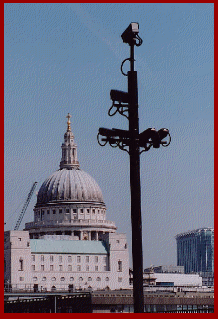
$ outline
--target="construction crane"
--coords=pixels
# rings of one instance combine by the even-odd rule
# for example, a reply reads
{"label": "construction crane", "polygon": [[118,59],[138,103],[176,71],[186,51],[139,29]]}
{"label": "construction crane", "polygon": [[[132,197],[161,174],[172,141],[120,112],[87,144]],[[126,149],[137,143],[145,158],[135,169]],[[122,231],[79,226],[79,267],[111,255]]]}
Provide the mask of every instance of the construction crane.
{"label": "construction crane", "polygon": [[22,221],[24,215],[28,206],[34,191],[36,187],[37,182],[34,182],[30,191],[24,205],[22,210],[20,214],[18,219],[14,228],[14,230],[18,230]]}

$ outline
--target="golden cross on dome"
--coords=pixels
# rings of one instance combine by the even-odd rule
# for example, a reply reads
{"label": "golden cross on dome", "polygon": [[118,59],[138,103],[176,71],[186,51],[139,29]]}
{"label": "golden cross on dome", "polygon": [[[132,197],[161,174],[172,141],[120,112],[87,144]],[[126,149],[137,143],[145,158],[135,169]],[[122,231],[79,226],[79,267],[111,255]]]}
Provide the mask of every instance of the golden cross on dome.
{"label": "golden cross on dome", "polygon": [[71,131],[71,125],[70,127],[71,124],[70,119],[72,116],[68,113],[69,114],[65,117],[68,118],[67,125],[68,125],[67,130],[67,131]]}

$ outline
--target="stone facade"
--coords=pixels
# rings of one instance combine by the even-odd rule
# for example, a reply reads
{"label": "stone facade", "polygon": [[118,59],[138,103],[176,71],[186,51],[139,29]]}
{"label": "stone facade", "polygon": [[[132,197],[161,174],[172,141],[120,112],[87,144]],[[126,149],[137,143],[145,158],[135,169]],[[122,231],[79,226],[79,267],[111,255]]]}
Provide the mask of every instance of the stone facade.
{"label": "stone facade", "polygon": [[129,259],[126,235],[116,233],[115,223],[106,219],[106,208],[100,187],[90,175],[80,169],[77,154],[77,149],[70,125],[70,116],[68,113],[67,131],[64,135],[64,142],[62,146],[62,156],[59,169],[46,179],[39,190],[37,197],[37,202],[34,209],[34,222],[26,223],[24,231],[5,231],[5,282],[18,289],[28,288],[38,290],[93,289],[124,289],[129,288]]}

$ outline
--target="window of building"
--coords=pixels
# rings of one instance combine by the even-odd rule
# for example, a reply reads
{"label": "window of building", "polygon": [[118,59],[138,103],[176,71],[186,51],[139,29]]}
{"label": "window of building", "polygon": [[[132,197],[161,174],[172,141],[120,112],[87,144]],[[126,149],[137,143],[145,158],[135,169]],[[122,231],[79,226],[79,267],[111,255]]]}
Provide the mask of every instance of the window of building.
{"label": "window of building", "polygon": [[95,214],[95,210],[93,209],[92,213],[93,211],[93,214]]}
{"label": "window of building", "polygon": [[44,265],[41,265],[41,271],[44,271]]}
{"label": "window of building", "polygon": [[52,277],[51,279],[52,281],[56,281],[56,277]]}
{"label": "window of building", "polygon": [[122,272],[122,261],[119,260],[118,263],[118,271]]}
{"label": "window of building", "polygon": [[89,265],[86,265],[86,271],[89,271]]}
{"label": "window of building", "polygon": [[32,265],[31,267],[32,271],[35,271],[35,265]]}
{"label": "window of building", "polygon": [[121,242],[119,240],[115,240],[117,241],[115,242],[119,244]]}
{"label": "window of building", "polygon": [[44,277],[43,276],[42,281],[46,281],[46,279],[48,278]]}
{"label": "window of building", "polygon": [[95,256],[95,263],[99,262],[98,261],[98,256]]}
{"label": "window of building", "polygon": [[127,248],[127,242],[124,247],[126,250]]}
{"label": "window of building", "polygon": [[65,281],[65,277],[61,277],[61,279],[60,279],[62,282]]}
{"label": "window of building", "polygon": [[95,266],[95,271],[98,271],[98,266]]}
{"label": "window of building", "polygon": [[106,276],[105,281],[109,281],[109,277],[107,277]]}
{"label": "window of building", "polygon": [[70,210],[69,212],[69,209],[66,209],[66,213],[69,214]]}
{"label": "window of building", "polygon": [[107,261],[107,257],[105,255],[103,258],[103,263],[105,263],[106,265]]}
{"label": "window of building", "polygon": [[81,209],[81,213],[82,215],[84,211],[82,210],[84,209]]}
{"label": "window of building", "polygon": [[122,282],[122,277],[118,277],[118,282]]}
{"label": "window of building", "polygon": [[97,276],[96,281],[101,281],[101,279],[102,278],[98,277]]}
{"label": "window of building", "polygon": [[59,214],[62,214],[62,209],[59,209]]}
{"label": "window of building", "polygon": [[41,261],[44,261],[44,255],[41,255]]}
{"label": "window of building", "polygon": [[21,257],[19,260],[19,270],[22,271],[23,271],[23,260]]}
{"label": "window of building", "polygon": [[88,281],[92,281],[92,278],[90,277],[88,277]]}
{"label": "window of building", "polygon": [[72,265],[68,265],[68,271],[72,271]]}
{"label": "window of building", "polygon": [[62,262],[62,256],[59,256],[59,262]]}
{"label": "window of building", "polygon": [[35,255],[32,255],[32,261],[35,262]]}
{"label": "window of building", "polygon": [[88,210],[87,208],[87,214],[91,213],[90,212],[89,208]]}
{"label": "window of building", "polygon": [[27,247],[31,246],[30,245],[30,242],[27,242]]}
{"label": "window of building", "polygon": [[74,277],[70,277],[70,281],[74,281]]}
{"label": "window of building", "polygon": [[81,265],[77,265],[77,271],[81,271]]}
{"label": "window of building", "polygon": [[73,214],[76,214],[77,212],[77,210],[75,209],[73,209]]}
{"label": "window of building", "polygon": [[53,210],[53,214],[56,214],[56,210]]}
{"label": "window of building", "polygon": [[59,271],[63,271],[63,265],[59,265]]}
{"label": "window of building", "polygon": [[50,265],[50,271],[53,271],[54,270],[54,266],[52,265]]}
{"label": "window of building", "polygon": [[51,211],[47,210],[47,214],[50,214],[50,212]]}
{"label": "window of building", "polygon": [[89,256],[86,256],[86,262],[89,263]]}
{"label": "window of building", "polygon": [[53,262],[54,260],[54,256],[52,255],[50,255],[50,261]]}
{"label": "window of building", "polygon": [[81,261],[81,256],[77,256],[77,262],[80,263]]}
{"label": "window of building", "polygon": [[21,238],[18,238],[19,241],[21,241]]}
{"label": "window of building", "polygon": [[33,277],[33,281],[37,281],[37,277]]}
{"label": "window of building", "polygon": [[20,277],[20,281],[24,281],[24,277]]}
{"label": "window of building", "polygon": [[68,256],[68,262],[72,262],[72,256]]}
{"label": "window of building", "polygon": [[79,281],[83,281],[83,278],[81,277],[79,277]]}

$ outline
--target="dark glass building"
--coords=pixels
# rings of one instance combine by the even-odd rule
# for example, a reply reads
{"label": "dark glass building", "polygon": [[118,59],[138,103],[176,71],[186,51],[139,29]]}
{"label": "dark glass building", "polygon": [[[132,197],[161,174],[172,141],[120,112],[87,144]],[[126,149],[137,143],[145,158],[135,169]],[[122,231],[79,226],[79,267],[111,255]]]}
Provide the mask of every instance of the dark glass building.
{"label": "dark glass building", "polygon": [[194,273],[192,272],[198,273],[202,272],[203,273],[214,273],[214,228],[203,228],[179,234],[176,236],[177,244],[177,266],[184,266],[185,273]]}

